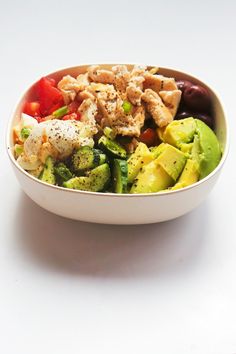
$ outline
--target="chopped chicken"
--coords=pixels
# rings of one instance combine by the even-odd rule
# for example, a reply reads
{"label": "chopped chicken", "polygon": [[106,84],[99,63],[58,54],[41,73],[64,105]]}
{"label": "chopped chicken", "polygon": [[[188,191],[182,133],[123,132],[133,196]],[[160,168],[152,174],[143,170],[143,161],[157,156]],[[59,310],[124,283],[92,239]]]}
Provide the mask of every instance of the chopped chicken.
{"label": "chopped chicken", "polygon": [[141,105],[141,97],[143,93],[141,89],[133,82],[130,82],[126,90],[126,94],[129,101],[134,105]]}
{"label": "chopped chicken", "polygon": [[161,127],[165,126],[170,123],[173,119],[173,116],[170,111],[165,105],[160,97],[156,92],[151,89],[146,89],[142,96],[142,98],[147,104],[147,109],[148,111],[152,116],[158,126]]}
{"label": "chopped chicken", "polygon": [[134,66],[131,72],[131,77],[143,76],[146,71],[147,67],[143,65],[134,65]]}
{"label": "chopped chicken", "polygon": [[165,77],[161,75],[153,75],[149,72],[145,72],[144,76],[145,80],[143,84],[144,88],[145,89],[149,88],[158,93],[160,91],[167,91],[176,90],[178,89],[176,84],[174,78],[171,78]]}
{"label": "chopped chicken", "polygon": [[114,73],[114,84],[117,91],[124,93],[129,82],[131,74],[130,73],[125,65],[117,65],[111,68]]}
{"label": "chopped chicken", "polygon": [[78,92],[83,90],[89,85],[88,74],[86,73],[84,74],[80,74],[76,79],[69,75],[64,76],[60,82],[58,84],[58,88],[62,91],[65,103],[67,104],[75,99],[76,96]]}
{"label": "chopped chicken", "polygon": [[143,106],[139,106],[136,110],[133,115],[131,114],[125,114],[125,113],[122,106],[123,102],[122,98],[118,98],[116,104],[116,108],[115,113],[114,111],[112,115],[109,115],[105,118],[103,119],[101,123],[103,127],[108,126],[112,128],[116,134],[119,134],[125,136],[133,136],[137,137],[140,136],[140,131],[143,125],[144,125],[145,115],[145,111]]}
{"label": "chopped chicken", "polygon": [[81,114],[81,122],[85,124],[90,130],[93,135],[97,133],[97,130],[95,117],[97,113],[97,104],[95,103],[95,99],[88,98],[83,101],[78,110]]}
{"label": "chopped chicken", "polygon": [[179,90],[174,90],[172,91],[161,91],[160,90],[159,95],[162,99],[162,100],[171,113],[173,117],[175,116],[180,102],[181,96],[181,91]]}
{"label": "chopped chicken", "polygon": [[99,65],[93,65],[88,68],[88,75],[89,77],[92,81],[106,84],[110,84],[114,83],[114,74],[113,72],[109,70],[102,69],[101,70]]}
{"label": "chopped chicken", "polygon": [[114,87],[113,85],[103,84],[98,84],[92,83],[90,86],[89,91],[96,97],[97,101],[98,107],[101,111],[104,117],[106,117],[115,113],[116,107],[117,92]]}
{"label": "chopped chicken", "polygon": [[146,68],[145,66],[137,65],[135,65],[131,72],[131,77],[126,90],[127,99],[134,105],[136,105],[140,106],[141,104],[141,98],[143,91],[142,92],[143,89],[144,75]]}

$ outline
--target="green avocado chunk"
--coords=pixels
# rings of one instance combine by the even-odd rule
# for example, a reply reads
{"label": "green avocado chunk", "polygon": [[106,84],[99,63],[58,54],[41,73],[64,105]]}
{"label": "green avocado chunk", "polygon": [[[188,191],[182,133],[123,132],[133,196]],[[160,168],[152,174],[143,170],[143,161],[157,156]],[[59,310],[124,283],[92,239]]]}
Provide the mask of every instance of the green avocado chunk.
{"label": "green avocado chunk", "polygon": [[141,193],[151,193],[158,192],[167,188],[173,185],[174,181],[169,175],[160,165],[157,160],[152,161],[143,167],[141,171],[140,171],[131,188],[130,193],[134,194]]}
{"label": "green avocado chunk", "polygon": [[196,132],[199,138],[199,161],[200,179],[204,178],[214,170],[219,163],[221,158],[221,150],[219,142],[214,132],[203,122],[201,120],[195,119],[196,123]]}
{"label": "green avocado chunk", "polygon": [[128,183],[132,183],[138,174],[141,168],[145,165],[150,162],[154,159],[151,152],[145,144],[141,142],[140,141],[134,153],[132,153],[127,162],[128,164]]}
{"label": "green avocado chunk", "polygon": [[199,178],[199,172],[198,163],[195,161],[191,159],[188,159],[182,173],[181,174],[179,178],[177,183],[171,188],[171,190],[175,190],[183,188],[188,186],[192,184],[197,182]]}
{"label": "green avocado chunk", "polygon": [[159,156],[156,160],[157,162],[166,172],[174,181],[176,181],[180,175],[185,165],[187,159],[185,154],[176,148],[171,145],[167,144],[165,144],[165,146],[163,150]]}
{"label": "green avocado chunk", "polygon": [[189,117],[184,119],[172,121],[165,129],[164,133],[163,134],[163,141],[172,145],[176,147],[181,148],[181,144],[184,144],[192,142],[196,131],[196,121],[193,117]]}

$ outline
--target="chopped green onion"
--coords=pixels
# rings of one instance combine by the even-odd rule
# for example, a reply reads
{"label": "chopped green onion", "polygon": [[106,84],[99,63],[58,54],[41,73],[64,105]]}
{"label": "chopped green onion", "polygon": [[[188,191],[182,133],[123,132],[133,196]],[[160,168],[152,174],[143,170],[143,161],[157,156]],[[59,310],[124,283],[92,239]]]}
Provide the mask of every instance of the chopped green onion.
{"label": "chopped green onion", "polygon": [[69,111],[68,106],[64,106],[54,111],[52,114],[55,118],[60,118],[67,114]]}
{"label": "chopped green onion", "polygon": [[23,145],[17,144],[15,144],[14,149],[16,156],[17,157],[19,157],[23,151]]}
{"label": "chopped green onion", "polygon": [[113,129],[112,129],[109,127],[105,127],[103,131],[106,137],[112,140],[114,140],[116,136],[116,134]]}
{"label": "chopped green onion", "polygon": [[122,105],[122,107],[124,111],[125,114],[129,114],[131,112],[132,108],[132,104],[128,101],[124,101]]}
{"label": "chopped green onion", "polygon": [[29,136],[31,131],[29,130],[31,129],[26,128],[22,128],[20,134],[22,140],[26,140]]}

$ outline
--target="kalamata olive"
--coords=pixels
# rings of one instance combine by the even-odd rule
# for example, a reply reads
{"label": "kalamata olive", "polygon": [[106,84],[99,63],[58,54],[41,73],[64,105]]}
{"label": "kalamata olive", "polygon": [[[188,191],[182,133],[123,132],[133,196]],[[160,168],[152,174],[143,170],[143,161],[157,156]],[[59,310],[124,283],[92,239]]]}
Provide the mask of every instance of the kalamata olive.
{"label": "kalamata olive", "polygon": [[191,86],[186,88],[183,93],[183,99],[188,108],[195,111],[206,112],[210,111],[210,97],[208,92],[204,87],[197,85],[193,85]]}
{"label": "kalamata olive", "polygon": [[186,119],[184,118],[192,117],[198,119],[202,121],[206,124],[212,129],[214,128],[214,121],[213,117],[207,114],[200,113],[196,112],[183,111],[181,112],[177,112],[176,117],[175,115],[175,120]]}
{"label": "kalamata olive", "polygon": [[194,85],[193,83],[187,80],[180,80],[176,81],[176,82],[178,89],[182,91],[182,94],[188,86],[189,87],[190,87]]}
{"label": "kalamata olive", "polygon": [[189,117],[193,117],[193,114],[187,111],[183,111],[181,112],[177,112],[176,117],[175,115],[175,120],[177,120],[184,119]]}

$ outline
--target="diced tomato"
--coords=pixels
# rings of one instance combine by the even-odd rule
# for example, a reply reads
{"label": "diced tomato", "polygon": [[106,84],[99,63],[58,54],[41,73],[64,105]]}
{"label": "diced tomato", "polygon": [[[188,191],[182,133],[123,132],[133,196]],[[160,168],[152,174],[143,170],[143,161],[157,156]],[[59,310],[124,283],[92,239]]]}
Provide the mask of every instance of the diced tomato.
{"label": "diced tomato", "polygon": [[37,85],[37,89],[38,97],[40,105],[40,111],[43,116],[51,114],[53,112],[64,105],[64,101],[63,96],[60,90],[59,90],[55,87],[55,80],[50,78],[44,77],[39,80],[39,81]]}
{"label": "diced tomato", "polygon": [[63,117],[62,120],[80,120],[81,116],[79,112],[75,113],[76,112],[69,114],[68,114]]}
{"label": "diced tomato", "polygon": [[36,102],[26,102],[24,108],[23,112],[33,117],[37,117],[40,116],[40,103],[35,101]]}
{"label": "diced tomato", "polygon": [[140,141],[144,143],[148,146],[153,146],[155,143],[155,141],[157,137],[155,130],[151,128],[147,128],[146,130],[142,132],[139,138]]}

